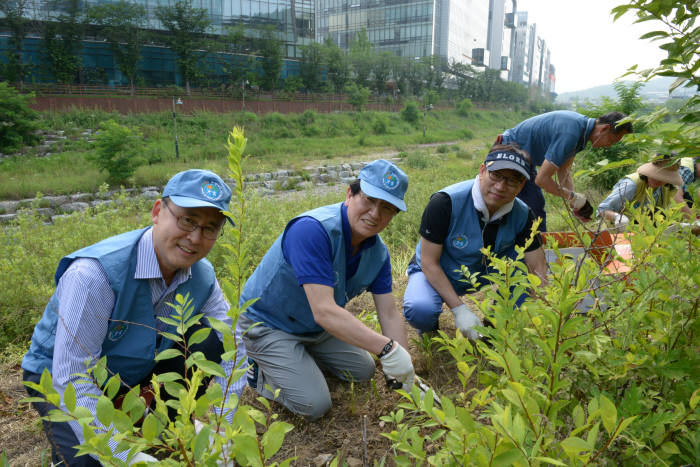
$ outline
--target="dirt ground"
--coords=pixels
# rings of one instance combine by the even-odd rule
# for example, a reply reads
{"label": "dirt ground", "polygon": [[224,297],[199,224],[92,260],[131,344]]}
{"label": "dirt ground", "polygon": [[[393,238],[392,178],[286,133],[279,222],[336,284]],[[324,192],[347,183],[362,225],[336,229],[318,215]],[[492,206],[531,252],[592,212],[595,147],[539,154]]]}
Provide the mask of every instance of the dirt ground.
{"label": "dirt ground", "polygon": [[[401,399],[399,394],[386,388],[382,373],[377,369],[373,381],[351,385],[331,377],[327,378],[334,407],[318,421],[310,422],[292,414],[280,405],[273,402],[272,407],[282,420],[292,424],[295,428],[286,437],[283,445],[275,460],[296,457],[293,466],[325,466],[334,456],[339,456],[351,467],[379,464],[383,458],[387,465],[393,465],[393,452],[390,441],[380,433],[390,431],[392,427],[379,420],[381,416],[389,414]],[[0,453],[4,452],[12,466],[41,466],[43,458],[50,457],[49,448],[37,414],[28,404],[19,403],[27,395],[21,382],[21,369],[18,362],[0,364]],[[449,391],[456,386],[454,362],[446,352],[438,352],[435,345],[430,354],[419,347],[416,333],[409,327],[409,350],[413,358],[417,374],[433,387]],[[374,309],[371,296],[366,294],[351,302],[348,308],[356,314],[365,309]],[[264,410],[252,389],[246,387],[241,402]],[[439,326],[449,334],[455,332],[450,313],[444,313]]]}

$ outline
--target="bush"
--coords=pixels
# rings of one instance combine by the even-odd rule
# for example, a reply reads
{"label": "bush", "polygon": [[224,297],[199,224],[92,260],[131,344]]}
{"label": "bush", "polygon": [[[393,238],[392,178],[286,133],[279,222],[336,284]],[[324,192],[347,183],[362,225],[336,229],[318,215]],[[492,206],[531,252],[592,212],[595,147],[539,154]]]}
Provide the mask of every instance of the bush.
{"label": "bush", "polygon": [[354,83],[352,83],[346,87],[345,91],[348,95],[348,101],[353,107],[356,111],[361,112],[366,104],[368,100],[369,96],[369,89],[365,87],[358,86]]}
{"label": "bush", "polygon": [[459,115],[465,116],[465,117],[469,115],[473,108],[473,104],[471,100],[469,98],[465,98],[458,102],[458,103],[456,108]]}
{"label": "bush", "polygon": [[419,112],[417,103],[414,101],[408,101],[405,106],[401,113],[402,118],[406,121],[413,124],[417,122],[419,118]]}
{"label": "bush", "polygon": [[33,98],[34,94],[23,95],[13,88],[4,82],[0,82],[0,99],[3,109],[0,113],[0,148],[2,148],[2,152],[12,153],[20,149],[24,146],[36,143],[39,139],[35,133],[38,114],[39,113],[29,108],[29,103]]}
{"label": "bush", "polygon": [[386,118],[381,115],[377,115],[377,117],[374,122],[373,125],[373,130],[375,134],[386,134],[388,129],[388,123]]}
{"label": "bush", "polygon": [[97,137],[97,149],[93,158],[100,169],[107,171],[109,183],[116,184],[123,183],[133,175],[138,167],[146,162],[141,156],[141,136],[137,131],[117,123],[112,120],[108,120],[102,124],[101,129]]}

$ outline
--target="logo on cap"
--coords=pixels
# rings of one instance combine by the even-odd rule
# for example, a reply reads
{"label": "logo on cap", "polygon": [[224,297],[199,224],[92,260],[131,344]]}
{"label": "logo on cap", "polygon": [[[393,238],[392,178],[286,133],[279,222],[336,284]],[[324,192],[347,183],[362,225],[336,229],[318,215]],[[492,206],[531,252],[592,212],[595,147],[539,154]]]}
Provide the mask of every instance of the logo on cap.
{"label": "logo on cap", "polygon": [[460,234],[458,234],[453,238],[452,243],[455,248],[462,249],[466,247],[468,243],[468,239],[464,236]]}
{"label": "logo on cap", "polygon": [[398,185],[399,183],[399,179],[397,175],[391,171],[387,171],[384,175],[382,181],[383,185],[389,189],[391,190],[395,189]]}
{"label": "logo on cap", "polygon": [[222,189],[216,181],[212,181],[202,183],[201,188],[202,194],[207,198],[214,201],[218,200],[222,195]]}

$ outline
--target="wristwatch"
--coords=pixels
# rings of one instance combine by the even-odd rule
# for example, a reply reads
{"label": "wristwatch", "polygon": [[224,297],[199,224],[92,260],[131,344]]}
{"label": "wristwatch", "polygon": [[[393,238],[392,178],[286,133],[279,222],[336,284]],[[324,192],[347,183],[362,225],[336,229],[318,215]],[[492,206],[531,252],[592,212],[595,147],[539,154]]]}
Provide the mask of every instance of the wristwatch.
{"label": "wristwatch", "polygon": [[393,339],[390,339],[390,340],[383,348],[378,355],[378,359],[379,357],[380,359],[386,355],[392,350],[394,343]]}

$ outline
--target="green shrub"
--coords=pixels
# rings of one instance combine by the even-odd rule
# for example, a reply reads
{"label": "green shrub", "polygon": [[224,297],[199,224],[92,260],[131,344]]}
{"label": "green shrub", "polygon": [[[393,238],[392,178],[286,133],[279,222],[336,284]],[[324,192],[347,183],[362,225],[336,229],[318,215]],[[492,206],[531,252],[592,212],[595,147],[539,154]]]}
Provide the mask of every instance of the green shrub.
{"label": "green shrub", "polygon": [[469,116],[469,115],[473,108],[473,104],[471,100],[469,98],[465,98],[458,102],[457,107],[457,111],[459,115],[466,116],[464,117]]}
{"label": "green shrub", "polygon": [[119,124],[112,120],[108,120],[102,124],[101,129],[97,137],[97,148],[95,153],[92,157],[100,169],[108,172],[108,181],[112,184],[121,184],[131,177],[139,166],[144,164],[145,160],[141,155],[141,136],[138,131]]}
{"label": "green shrub", "polygon": [[361,112],[366,104],[368,100],[370,91],[367,87],[359,86],[353,82],[345,88],[345,92],[348,96],[348,101],[353,107],[356,111]]}
{"label": "green shrub", "polygon": [[37,126],[38,113],[29,108],[29,103],[33,98],[34,94],[23,95],[9,85],[5,82],[0,82],[0,102],[2,102],[2,111],[0,111],[0,148],[2,148],[2,152],[11,153],[20,149],[24,146],[33,144],[37,142],[39,138],[35,133]]}
{"label": "green shrub", "polygon": [[447,145],[441,144],[443,145],[439,145],[436,150],[438,153],[443,154],[447,153],[449,151],[449,147]]}
{"label": "green shrub", "polygon": [[467,128],[465,128],[461,130],[461,137],[465,140],[469,140],[473,139],[474,135],[473,131]]}
{"label": "green shrub", "polygon": [[424,169],[430,166],[433,162],[431,158],[428,154],[421,152],[414,152],[406,156],[404,160],[406,165],[411,168],[416,169]]}
{"label": "green shrub", "polygon": [[382,115],[377,115],[377,117],[373,123],[373,130],[375,134],[386,134],[388,130],[388,122],[386,118]]}
{"label": "green shrub", "polygon": [[419,114],[418,105],[415,101],[408,101],[405,106],[401,113],[402,118],[406,121],[413,124],[417,122],[419,118]]}

